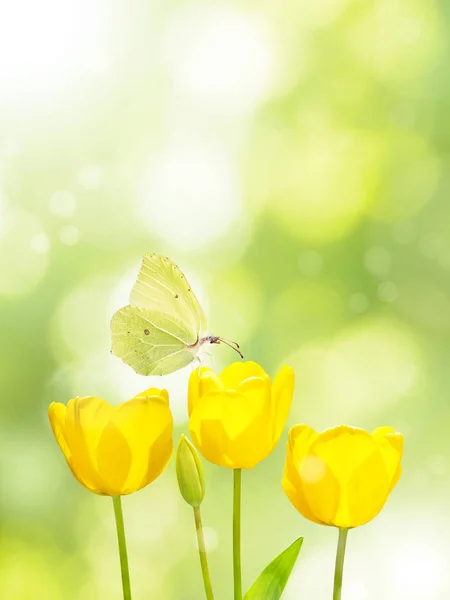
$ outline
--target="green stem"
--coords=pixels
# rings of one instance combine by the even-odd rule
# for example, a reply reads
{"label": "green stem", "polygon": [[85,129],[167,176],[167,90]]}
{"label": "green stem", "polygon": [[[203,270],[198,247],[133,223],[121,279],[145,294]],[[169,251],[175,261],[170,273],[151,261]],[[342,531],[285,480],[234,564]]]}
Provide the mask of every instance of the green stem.
{"label": "green stem", "polygon": [[341,596],[343,576],[343,571],[348,529],[339,529],[339,536],[338,543],[335,566],[333,600],[341,600]]}
{"label": "green stem", "polygon": [[234,600],[242,600],[242,586],[241,563],[241,549],[240,545],[241,529],[241,470],[236,468],[233,472],[234,483],[233,498],[233,563],[234,585]]}
{"label": "green stem", "polygon": [[127,551],[123,515],[122,511],[121,496],[112,497],[116,523],[121,569],[123,593],[124,600],[132,600],[130,582]]}
{"label": "green stem", "polygon": [[198,545],[201,566],[204,583],[205,591],[207,600],[214,600],[213,592],[210,577],[207,559],[206,549],[205,544],[201,516],[200,511],[200,507],[194,507],[194,513]]}

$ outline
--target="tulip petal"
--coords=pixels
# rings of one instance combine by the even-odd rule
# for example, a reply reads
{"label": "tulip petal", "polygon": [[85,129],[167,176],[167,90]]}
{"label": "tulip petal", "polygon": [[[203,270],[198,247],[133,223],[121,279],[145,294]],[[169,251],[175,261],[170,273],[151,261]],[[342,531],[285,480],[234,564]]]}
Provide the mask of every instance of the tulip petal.
{"label": "tulip petal", "polygon": [[265,413],[265,417],[268,423],[271,418],[271,408],[270,404],[271,400],[271,386],[270,379],[266,374],[262,377],[251,377],[241,382],[238,386],[236,390],[240,394],[244,395],[254,408],[256,413],[260,414]]}
{"label": "tulip petal", "polygon": [[53,402],[49,407],[48,412],[49,420],[56,440],[67,461],[71,458],[71,452],[66,440],[64,429],[65,429],[66,408],[65,404]]}
{"label": "tulip petal", "polygon": [[157,398],[168,406],[169,406],[169,395],[167,390],[152,387],[139,393],[131,399],[136,400],[147,399],[151,397]]}
{"label": "tulip petal", "polygon": [[318,435],[312,429],[306,426],[300,425],[291,429],[289,433],[289,439],[286,450],[286,459],[282,483],[282,487],[287,496],[296,509],[306,518],[316,523],[323,524],[316,516],[309,505],[306,498],[303,486],[303,482],[299,475],[298,462],[303,460],[309,446],[309,441],[315,438]]}
{"label": "tulip petal", "polygon": [[246,397],[234,391],[223,391],[202,397],[195,406],[190,419],[189,428],[195,444],[206,459],[216,464],[230,468],[253,468],[261,454],[261,448],[263,444],[266,455],[268,451],[267,444],[261,441],[261,421],[260,414]]}
{"label": "tulip petal", "polygon": [[381,426],[377,428],[372,432],[372,434],[373,438],[377,440],[385,438],[386,435],[396,433],[395,429],[389,426]]}
{"label": "tulip petal", "polygon": [[[304,483],[305,496],[315,515],[322,521],[326,523],[336,525],[336,519],[339,512],[339,518],[344,519],[348,516],[348,503],[345,496],[346,486],[355,469],[365,460],[374,449],[374,443],[371,435],[360,429],[344,426],[324,430],[311,444],[307,458],[300,464],[300,476]],[[340,515],[343,506],[343,515]]]}
{"label": "tulip petal", "polygon": [[194,426],[190,430],[194,443],[200,452],[207,460],[216,465],[228,468],[237,468],[233,463],[227,453],[227,437],[224,430],[222,422],[218,419],[213,420],[201,421],[196,426],[194,421]]}
{"label": "tulip petal", "polygon": [[358,428],[346,426],[341,426],[327,430],[318,436],[317,440],[311,445],[310,452],[322,459],[339,483],[337,510],[329,522],[338,527],[356,527],[372,519],[381,509],[386,499],[389,482],[387,471],[382,457],[374,438],[367,432]]}
{"label": "tulip petal", "polygon": [[[273,440],[271,426],[272,421],[271,406],[271,387],[270,378],[266,375],[263,377],[251,377],[243,381],[238,387],[237,391],[242,394],[253,407],[254,415],[251,425],[234,439],[232,451],[230,450],[233,462],[238,461],[238,456],[241,451],[246,465],[252,465],[241,468],[252,468],[259,462],[268,456],[273,449],[275,444]],[[240,410],[238,405],[236,411]]]}
{"label": "tulip petal", "polygon": [[237,362],[233,363],[224,369],[221,374],[220,377],[224,385],[225,389],[232,390],[236,390],[241,382],[251,377],[256,377],[263,378],[266,374],[263,368],[253,361],[247,361],[245,362]]}
{"label": "tulip petal", "polygon": [[271,441],[271,434],[268,420],[264,414],[262,414],[254,418],[246,430],[241,432],[233,441],[228,440],[227,453],[228,457],[234,465],[239,465],[234,468],[252,469],[269,455],[273,448]]}
{"label": "tulip petal", "polygon": [[344,425],[328,429],[319,434],[315,441],[311,444],[311,451],[325,462],[339,481],[348,481],[357,468],[359,467],[374,450],[375,446],[372,436],[366,431],[359,428]]}
{"label": "tulip petal", "polygon": [[[255,419],[260,414],[251,401],[241,394],[231,391],[227,391],[212,395],[206,396],[201,400],[207,403],[214,396],[214,401],[212,407],[217,407],[228,440],[232,441],[247,430]],[[203,415],[207,414],[202,401],[202,405]]]}
{"label": "tulip petal", "polygon": [[403,452],[403,435],[396,432],[393,428],[387,427],[381,427],[373,431],[372,435],[376,442],[382,454],[390,481],[389,491],[391,491],[395,486],[401,474],[401,467],[400,463]]}
{"label": "tulip petal", "polygon": [[402,472],[402,468],[401,464],[399,464],[395,472],[389,487],[389,493],[393,490],[400,478]]}
{"label": "tulip petal", "polygon": [[[173,451],[172,433],[173,429],[173,421],[171,411],[166,399],[167,392],[152,388],[116,408],[111,420],[126,441],[132,460],[122,484],[121,494],[128,494],[140,489],[158,477],[169,461]],[[147,397],[147,393],[154,394]]]}
{"label": "tulip petal", "polygon": [[288,446],[292,453],[294,462],[298,465],[303,458],[307,455],[309,447],[313,441],[317,438],[318,434],[314,429],[304,424],[301,424],[294,426],[289,430],[288,437]]}
{"label": "tulip petal", "polygon": [[199,396],[199,380],[201,376],[207,373],[213,373],[213,371],[207,367],[200,367],[193,370],[190,375],[188,385],[188,414],[190,418],[192,411],[194,406],[198,400]]}
{"label": "tulip petal", "polygon": [[202,398],[195,406],[189,422],[189,428],[194,444],[205,458],[214,464],[233,469],[233,465],[226,454],[227,442],[228,437],[225,431],[223,422],[221,417],[224,411],[224,402],[231,392],[224,392],[219,395],[217,394]]}
{"label": "tulip petal", "polygon": [[273,432],[274,446],[276,445],[286,424],[292,402],[294,387],[294,382],[295,378],[293,369],[288,366],[283,366],[276,375],[272,385],[271,399],[272,403],[273,425]]}
{"label": "tulip petal", "polygon": [[308,454],[301,462],[298,469],[302,485],[305,501],[315,515],[315,519],[325,524],[333,524],[333,520],[338,509],[339,503],[340,489],[338,481],[326,463],[319,457],[313,454]]}
{"label": "tulip petal", "polygon": [[[148,467],[143,479],[136,487],[131,477],[127,483],[131,492],[141,489],[156,479],[166,468],[173,454],[173,424],[171,421],[161,432],[159,436],[155,439],[148,456]],[[127,491],[126,493],[131,493]]]}
{"label": "tulip petal", "polygon": [[49,407],[48,414],[53,433],[59,446],[62,451],[68,465],[77,481],[86,488],[92,490],[92,481],[87,480],[78,472],[74,469],[72,453],[67,442],[65,431],[66,411],[66,406],[61,403],[52,403]]}
{"label": "tulip petal", "polygon": [[390,479],[381,453],[375,450],[366,457],[364,462],[355,470],[346,487],[341,502],[340,508],[334,523],[337,527],[355,527],[363,525],[373,519],[382,509],[387,499],[389,493]]}
{"label": "tulip petal", "polygon": [[132,453],[125,437],[113,422],[109,422],[103,431],[97,449],[97,460],[98,470],[102,477],[104,484],[103,492],[111,496],[119,496],[125,492],[125,483],[129,473],[132,461]]}
{"label": "tulip petal", "polygon": [[104,482],[97,469],[97,459],[96,452],[99,441],[113,411],[113,407],[103,400],[92,396],[83,398],[77,398],[69,401],[67,405],[65,427],[65,436],[72,455],[71,462],[73,470],[86,487],[92,491],[99,494],[104,493]]}
{"label": "tulip petal", "polygon": [[211,369],[202,373],[199,379],[199,396],[201,397],[207,394],[219,391],[224,389],[224,386],[221,380]]}

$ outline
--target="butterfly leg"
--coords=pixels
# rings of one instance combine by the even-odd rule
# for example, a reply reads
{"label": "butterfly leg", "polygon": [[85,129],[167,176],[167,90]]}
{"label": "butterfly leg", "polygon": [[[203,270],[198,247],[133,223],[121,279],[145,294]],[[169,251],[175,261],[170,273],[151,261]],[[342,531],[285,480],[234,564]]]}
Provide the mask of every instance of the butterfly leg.
{"label": "butterfly leg", "polygon": [[198,370],[198,376],[200,376],[200,369],[202,365],[201,357],[197,356],[194,358],[194,361],[192,367],[192,371],[197,368]]}
{"label": "butterfly leg", "polygon": [[213,371],[215,368],[215,361],[214,354],[209,352],[204,352],[204,355],[210,356],[212,359]]}

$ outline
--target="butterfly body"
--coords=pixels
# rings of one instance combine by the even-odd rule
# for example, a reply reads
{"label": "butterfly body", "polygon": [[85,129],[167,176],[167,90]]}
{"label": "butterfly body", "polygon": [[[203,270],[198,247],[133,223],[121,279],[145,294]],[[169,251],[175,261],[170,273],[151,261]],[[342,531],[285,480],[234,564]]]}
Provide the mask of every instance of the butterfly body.
{"label": "butterfly body", "polygon": [[211,344],[218,344],[222,342],[229,344],[228,340],[208,334],[205,315],[187,280],[179,268],[169,258],[154,254],[145,254],[143,259],[140,271],[130,296],[130,304],[118,310],[111,319],[112,346],[111,351],[139,374],[146,375],[164,375],[177,370],[200,358]]}

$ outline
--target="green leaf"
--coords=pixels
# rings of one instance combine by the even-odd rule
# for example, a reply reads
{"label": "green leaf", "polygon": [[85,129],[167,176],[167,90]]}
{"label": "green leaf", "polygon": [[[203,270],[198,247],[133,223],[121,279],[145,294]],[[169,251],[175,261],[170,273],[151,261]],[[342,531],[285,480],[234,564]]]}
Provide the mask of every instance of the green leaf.
{"label": "green leaf", "polygon": [[244,596],[244,600],[279,600],[287,583],[301,548],[304,537],[300,537],[272,561],[263,571]]}

